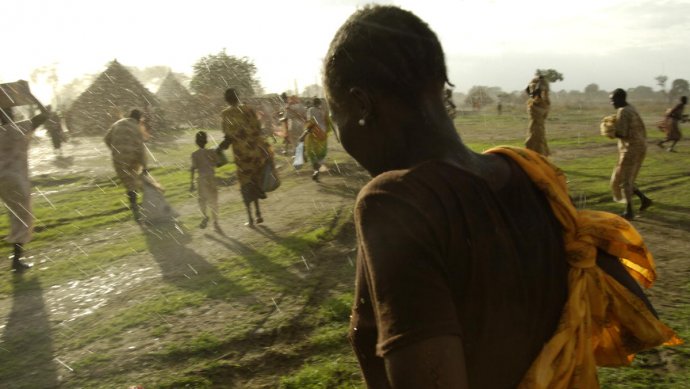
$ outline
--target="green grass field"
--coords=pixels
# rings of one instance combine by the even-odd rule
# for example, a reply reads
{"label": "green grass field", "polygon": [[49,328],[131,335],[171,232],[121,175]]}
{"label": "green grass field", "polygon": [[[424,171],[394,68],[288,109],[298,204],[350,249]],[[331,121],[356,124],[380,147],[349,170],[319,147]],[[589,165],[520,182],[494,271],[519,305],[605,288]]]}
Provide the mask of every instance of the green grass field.
{"label": "green grass field", "polygon": [[[346,338],[353,289],[355,252],[352,208],[356,192],[368,178],[336,144],[331,145],[328,167],[321,186],[310,182],[308,171],[292,172],[287,159],[279,159],[283,184],[265,203],[266,228],[251,230],[241,227],[245,213],[232,179],[221,187],[221,218],[225,234],[196,228],[201,219],[194,194],[189,192],[188,158],[195,146],[179,142],[158,144],[152,150],[158,159],[151,172],[165,186],[167,199],[182,216],[177,226],[142,229],[131,221],[123,192],[110,175],[71,174],[33,177],[36,226],[34,239],[26,248],[36,267],[21,277],[0,271],[0,388],[76,387],[91,388],[126,388],[133,385],[155,388],[363,388],[355,359]],[[651,143],[638,183],[656,204],[636,223],[658,261],[659,281],[649,293],[663,320],[685,339],[690,339],[690,261],[686,260],[690,242],[690,143],[681,140],[677,153],[666,152]],[[549,144],[554,153],[552,160],[567,173],[572,195],[578,206],[620,213],[623,205],[612,202],[608,182],[617,157],[615,142],[599,136],[599,119],[612,112],[610,106],[597,110],[554,110],[547,123]],[[683,388],[690,379],[690,348],[686,345],[643,352],[628,368],[599,370],[603,388]],[[490,113],[457,117],[456,125],[465,142],[476,152],[501,144],[522,146],[528,115],[523,112],[507,112],[500,116]],[[653,126],[661,109],[642,112],[652,141],[662,136]],[[234,166],[221,167],[217,176],[231,178]],[[0,233],[9,230],[6,216],[0,219]],[[193,140],[190,130],[182,138]]]}

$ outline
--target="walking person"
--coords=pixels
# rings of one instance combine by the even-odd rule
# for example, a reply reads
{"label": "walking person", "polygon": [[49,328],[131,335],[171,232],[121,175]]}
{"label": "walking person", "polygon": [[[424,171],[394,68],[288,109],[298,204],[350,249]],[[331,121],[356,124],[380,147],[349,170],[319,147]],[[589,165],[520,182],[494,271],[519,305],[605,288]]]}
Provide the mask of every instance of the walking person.
{"label": "walking person", "polygon": [[300,142],[304,142],[304,153],[305,159],[311,162],[313,170],[312,179],[317,182],[319,181],[320,169],[323,164],[327,154],[328,144],[328,134],[332,128],[332,124],[329,116],[321,106],[323,102],[318,98],[314,98],[311,106],[307,111],[307,119],[304,132],[299,139]]}
{"label": "walking person", "polygon": [[[307,109],[301,101],[299,97],[294,95],[287,98],[287,104],[285,107],[284,120],[286,124],[288,144],[294,148],[298,143],[298,139],[303,132],[305,126]],[[290,152],[295,152],[292,148]]]}
{"label": "walking person", "polygon": [[191,170],[191,177],[190,192],[194,191],[194,185],[195,171],[198,171],[197,181],[198,193],[198,199],[200,210],[204,217],[199,227],[203,229],[207,226],[209,219],[206,207],[210,208],[211,214],[210,218],[216,231],[221,231],[218,219],[218,194],[215,173],[215,168],[219,162],[218,155],[215,150],[206,149],[207,139],[207,134],[203,131],[196,132],[195,141],[199,149],[193,152],[191,156],[192,161]]}
{"label": "walking person", "polygon": [[636,109],[627,102],[627,93],[622,89],[618,88],[611,93],[610,98],[611,103],[616,110],[614,135],[617,139],[619,156],[617,164],[613,172],[610,182],[614,200],[618,202],[625,202],[626,208],[622,216],[628,220],[633,220],[635,216],[633,209],[633,193],[642,201],[638,211],[643,211],[651,206],[653,202],[635,184],[638,175],[646,155],[647,147],[647,138],[645,125]]}
{"label": "walking person", "polygon": [[525,89],[529,97],[527,101],[527,109],[530,116],[528,131],[528,136],[525,143],[526,148],[537,152],[545,156],[550,156],[550,151],[546,140],[545,123],[550,108],[549,87],[549,83],[538,70],[534,77]]}
{"label": "walking person", "polygon": [[671,152],[675,152],[675,146],[682,136],[679,125],[683,118],[683,114],[684,108],[687,103],[687,96],[682,96],[678,104],[666,111],[665,118],[660,127],[666,134],[666,138],[663,140],[658,142],[657,145],[663,148],[666,142],[672,142],[667,151]]}
{"label": "walking person", "polygon": [[[0,106],[0,198],[6,207],[10,221],[10,230],[6,240],[12,247],[12,271],[21,272],[29,269],[32,265],[22,260],[24,246],[32,239],[34,217],[32,212],[31,197],[31,184],[29,174],[28,153],[30,139],[36,129],[48,119],[48,111],[30,91],[28,84],[24,81],[20,81],[14,84],[21,99],[37,106],[40,112],[29,120],[15,121],[12,106]],[[1,93],[5,93],[3,85],[0,85]]]}
{"label": "walking person", "polygon": [[[237,167],[236,173],[240,184],[240,189],[244,204],[247,211],[248,220],[244,225],[251,227],[264,221],[260,209],[259,200],[268,198],[262,187],[263,174],[266,164],[272,161],[272,151],[268,143],[264,138],[256,115],[251,108],[241,103],[234,88],[226,89],[224,97],[229,106],[221,112],[221,116],[224,139],[218,147],[224,151],[232,145],[234,161]],[[254,204],[255,220],[252,216],[251,204]]]}
{"label": "walking person", "polygon": [[65,140],[65,134],[62,126],[61,119],[57,113],[58,112],[53,111],[50,105],[47,105],[46,108],[49,112],[49,116],[47,120],[44,124],[44,127],[51,139],[51,140],[55,154],[59,157],[62,157],[62,150],[61,148],[62,144]]}
{"label": "walking person", "polygon": [[143,113],[137,109],[133,109],[127,118],[123,118],[114,123],[107,132],[104,139],[106,145],[111,150],[114,169],[121,183],[125,187],[131,210],[135,221],[140,222],[141,218],[140,208],[136,195],[142,190],[142,180],[141,175],[146,172],[147,160],[144,142],[149,138],[141,122]]}

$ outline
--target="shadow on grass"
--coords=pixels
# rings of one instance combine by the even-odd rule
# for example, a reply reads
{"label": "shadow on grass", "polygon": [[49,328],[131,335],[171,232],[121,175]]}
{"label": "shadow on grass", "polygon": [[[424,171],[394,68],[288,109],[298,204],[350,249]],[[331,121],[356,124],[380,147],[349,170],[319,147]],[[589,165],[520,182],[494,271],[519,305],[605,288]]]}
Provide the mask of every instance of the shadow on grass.
{"label": "shadow on grass", "polygon": [[686,232],[690,232],[690,221],[686,218],[690,213],[690,207],[686,207],[661,203],[657,201],[655,201],[650,211],[644,214],[644,218],[639,221],[649,224],[656,225],[671,229],[678,229]]}
{"label": "shadow on grass", "polygon": [[[260,252],[254,248],[222,233],[217,235],[211,234],[205,234],[206,237],[222,245],[242,258],[260,275],[269,277],[274,284],[289,288],[300,284],[301,279],[285,267],[281,265],[274,263],[269,256]],[[263,229],[256,228],[259,231],[263,231]]]}
{"label": "shadow on grass", "polygon": [[221,299],[231,296],[235,297],[239,295],[245,296],[249,294],[245,289],[226,278],[219,272],[217,268],[208,262],[200,255],[192,249],[186,247],[191,241],[190,235],[179,226],[173,223],[167,223],[143,228],[148,249],[158,263],[160,267],[163,280],[179,287],[204,293],[207,297]]}
{"label": "shadow on grass", "polygon": [[327,194],[335,195],[348,198],[355,199],[359,191],[360,187],[355,187],[350,185],[345,182],[340,183],[321,183],[318,188],[319,192]]}
{"label": "shadow on grass", "polygon": [[57,387],[59,383],[56,363],[54,359],[54,349],[49,320],[44,301],[42,288],[36,276],[15,275],[12,280],[13,286],[13,297],[12,308],[6,322],[0,345],[0,381],[2,388],[52,388]]}

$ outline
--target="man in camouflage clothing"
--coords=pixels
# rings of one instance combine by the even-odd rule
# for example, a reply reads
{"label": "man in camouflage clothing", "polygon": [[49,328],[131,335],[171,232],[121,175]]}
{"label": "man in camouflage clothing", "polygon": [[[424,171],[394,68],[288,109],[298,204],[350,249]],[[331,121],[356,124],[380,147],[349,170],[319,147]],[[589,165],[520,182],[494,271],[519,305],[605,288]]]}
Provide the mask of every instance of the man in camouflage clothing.
{"label": "man in camouflage clothing", "polygon": [[622,89],[618,88],[610,95],[611,104],[616,108],[615,135],[618,140],[619,159],[611,177],[611,187],[615,201],[626,203],[626,211],[621,215],[631,221],[634,217],[633,206],[633,194],[637,195],[641,202],[639,210],[643,211],[652,205],[652,200],[647,197],[636,187],[635,182],[646,154],[647,146],[645,126],[640,116],[634,107],[626,102],[627,93]]}
{"label": "man in camouflage clothing", "polygon": [[146,151],[144,143],[146,136],[141,124],[142,112],[134,108],[130,113],[129,117],[121,119],[114,123],[107,132],[105,138],[105,143],[112,152],[113,164],[117,175],[123,185],[126,189],[130,204],[135,220],[140,221],[139,207],[137,201],[137,191],[141,190],[142,184],[140,175],[146,171]]}

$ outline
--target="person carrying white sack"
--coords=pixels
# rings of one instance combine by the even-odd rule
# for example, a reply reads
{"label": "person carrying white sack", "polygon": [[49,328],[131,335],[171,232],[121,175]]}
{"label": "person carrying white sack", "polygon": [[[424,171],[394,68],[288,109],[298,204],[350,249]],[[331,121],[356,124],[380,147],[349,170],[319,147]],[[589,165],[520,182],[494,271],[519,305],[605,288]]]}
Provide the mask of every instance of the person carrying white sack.
{"label": "person carrying white sack", "polygon": [[144,143],[149,137],[141,123],[142,116],[142,112],[134,108],[130,113],[129,117],[121,119],[114,123],[107,132],[104,140],[110,151],[111,149],[114,168],[123,186],[125,186],[133,215],[136,221],[139,222],[141,218],[139,207],[137,200],[137,191],[141,191],[142,187],[142,182],[141,175],[146,172],[147,161],[146,158],[146,149]]}

